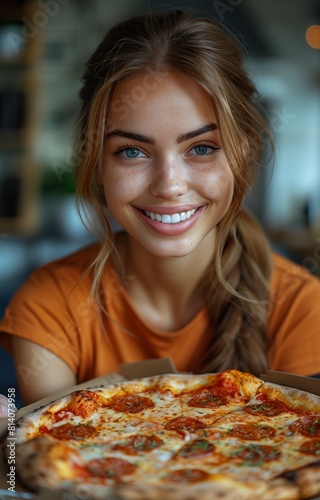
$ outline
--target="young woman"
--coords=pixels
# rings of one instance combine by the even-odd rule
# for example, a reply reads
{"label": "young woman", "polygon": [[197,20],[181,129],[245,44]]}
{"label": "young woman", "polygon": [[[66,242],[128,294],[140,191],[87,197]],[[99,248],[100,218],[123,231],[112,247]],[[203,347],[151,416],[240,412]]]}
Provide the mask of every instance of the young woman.
{"label": "young woman", "polygon": [[[109,31],[88,62],[81,91],[82,107],[75,165],[78,185],[78,199],[91,217],[93,227],[99,228],[100,242],[35,271],[13,298],[0,325],[2,344],[13,353],[22,397],[28,403],[63,388],[118,369],[119,363],[170,356],[179,371],[207,372],[235,368],[259,375],[269,368],[307,375],[320,373],[319,310],[320,281],[299,267],[272,252],[260,226],[243,207],[261,162],[266,145],[266,126],[255,106],[256,90],[245,71],[241,51],[236,41],[214,22],[177,10],[158,14],[152,13],[123,22]],[[114,219],[122,229],[112,230]]]}

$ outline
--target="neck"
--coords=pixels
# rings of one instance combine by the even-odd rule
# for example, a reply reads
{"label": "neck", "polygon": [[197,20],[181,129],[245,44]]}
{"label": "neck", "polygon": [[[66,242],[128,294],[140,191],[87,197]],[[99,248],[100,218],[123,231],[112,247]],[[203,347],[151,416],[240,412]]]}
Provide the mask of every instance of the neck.
{"label": "neck", "polygon": [[128,236],[118,245],[125,267],[126,274],[135,277],[127,281],[126,286],[127,291],[137,310],[152,323],[164,330],[173,330],[182,326],[192,319],[203,306],[203,300],[199,289],[199,285],[212,260],[214,245],[214,238],[211,233],[191,254],[181,257],[160,258],[152,255]]}

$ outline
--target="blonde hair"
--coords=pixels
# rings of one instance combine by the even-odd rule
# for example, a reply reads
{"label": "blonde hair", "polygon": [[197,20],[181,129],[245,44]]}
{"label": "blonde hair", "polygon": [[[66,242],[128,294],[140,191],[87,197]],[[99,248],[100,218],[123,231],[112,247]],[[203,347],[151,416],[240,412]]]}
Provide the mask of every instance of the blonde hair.
{"label": "blonde hair", "polygon": [[79,206],[85,206],[89,216],[95,217],[95,225],[100,227],[103,240],[101,250],[91,268],[93,272],[93,291],[98,295],[99,283],[104,266],[114,247],[114,240],[109,214],[99,180],[99,173],[105,145],[105,129],[109,105],[117,83],[138,74],[167,71],[173,68],[191,76],[211,97],[217,115],[224,151],[233,173],[235,186],[233,199],[229,210],[217,228],[217,235],[211,268],[202,281],[202,291],[212,324],[212,341],[207,357],[203,362],[203,371],[219,371],[229,368],[236,368],[259,374],[267,368],[267,309],[271,271],[271,253],[268,243],[260,226],[244,208],[246,196],[254,181],[265,145],[265,139],[268,129],[256,105],[256,90],[244,68],[242,50],[238,42],[217,23],[205,18],[197,18],[181,10],[171,10],[160,13],[150,13],[122,22],[109,31],[89,60],[83,79],[83,85],[80,95],[82,102],[76,171],[77,178]]}

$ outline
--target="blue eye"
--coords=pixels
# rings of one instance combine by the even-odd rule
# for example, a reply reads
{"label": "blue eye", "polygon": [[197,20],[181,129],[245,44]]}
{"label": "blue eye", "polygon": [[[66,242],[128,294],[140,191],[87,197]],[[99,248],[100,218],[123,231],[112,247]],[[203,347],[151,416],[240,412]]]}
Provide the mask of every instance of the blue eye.
{"label": "blue eye", "polygon": [[116,150],[113,154],[115,156],[124,157],[122,158],[130,160],[140,158],[145,158],[146,156],[140,149],[134,146],[128,146],[130,145],[122,147],[121,147]]}
{"label": "blue eye", "polygon": [[191,152],[196,155],[206,155],[211,153],[213,149],[211,146],[208,146],[204,144],[200,144],[192,148]]}
{"label": "blue eye", "polygon": [[121,152],[124,157],[132,159],[137,158],[141,152],[139,149],[132,147],[131,148],[127,148],[122,150]]}

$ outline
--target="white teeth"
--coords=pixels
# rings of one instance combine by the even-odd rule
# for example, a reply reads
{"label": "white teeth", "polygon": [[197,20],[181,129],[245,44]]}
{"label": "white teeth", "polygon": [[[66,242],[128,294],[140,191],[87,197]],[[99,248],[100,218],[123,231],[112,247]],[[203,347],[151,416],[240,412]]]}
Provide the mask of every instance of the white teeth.
{"label": "white teeth", "polygon": [[165,214],[161,216],[161,222],[168,224],[172,223],[171,222],[171,217],[172,216],[168,215]]}
{"label": "white teeth", "polygon": [[177,223],[179,223],[181,219],[180,215],[178,214],[173,214],[171,217],[171,222],[172,224]]}
{"label": "white teeth", "polygon": [[171,215],[165,214],[162,215],[153,213],[148,211],[144,211],[145,214],[153,220],[156,220],[165,224],[175,224],[190,218],[193,214],[194,215],[197,209],[193,209],[186,212],[176,213]]}

